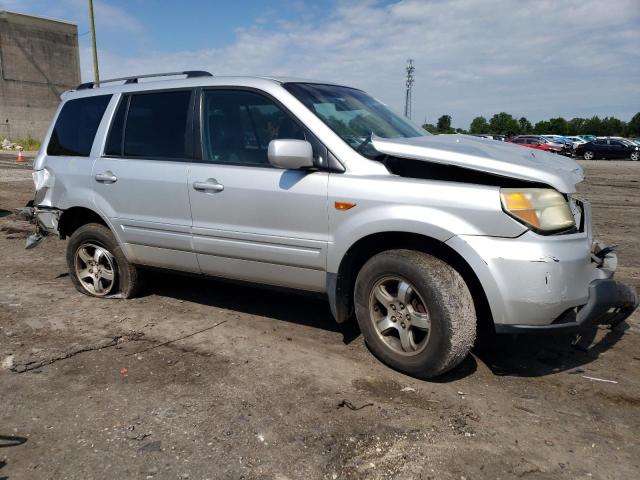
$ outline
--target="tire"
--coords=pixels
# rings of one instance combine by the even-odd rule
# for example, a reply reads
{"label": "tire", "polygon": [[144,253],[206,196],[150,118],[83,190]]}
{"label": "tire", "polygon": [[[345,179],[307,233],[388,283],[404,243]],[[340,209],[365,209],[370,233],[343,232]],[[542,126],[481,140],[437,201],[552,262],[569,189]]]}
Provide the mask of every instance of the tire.
{"label": "tire", "polygon": [[128,262],[111,231],[104,224],[90,223],[80,227],[71,236],[67,244],[66,258],[70,277],[76,289],[83,294],[94,297],[105,297],[132,298],[139,292],[141,285],[141,275],[139,269]]}
{"label": "tire", "polygon": [[638,161],[640,158],[640,152],[636,151],[633,151],[630,156],[630,160],[634,161]]}
{"label": "tire", "polygon": [[468,287],[460,274],[448,264],[428,254],[409,250],[390,250],[376,255],[367,261],[357,276],[354,295],[356,317],[366,343],[375,356],[390,367],[412,376],[425,379],[441,375],[458,365],[468,354],[474,342],[476,333],[476,317],[473,300]]}
{"label": "tire", "polygon": [[586,160],[593,160],[595,157],[594,152],[588,150],[583,153],[583,159]]}

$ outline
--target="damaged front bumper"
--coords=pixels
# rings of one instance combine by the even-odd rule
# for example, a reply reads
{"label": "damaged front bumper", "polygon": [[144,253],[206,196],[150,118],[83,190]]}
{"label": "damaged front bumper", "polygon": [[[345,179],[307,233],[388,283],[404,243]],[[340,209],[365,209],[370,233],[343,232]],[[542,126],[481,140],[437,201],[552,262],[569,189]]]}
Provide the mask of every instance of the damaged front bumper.
{"label": "damaged front bumper", "polygon": [[464,256],[475,271],[485,291],[497,333],[519,333],[553,331],[577,331],[596,324],[615,325],[629,317],[638,306],[638,296],[635,289],[612,279],[619,261],[613,249],[591,239],[590,230],[574,234],[553,236],[542,236],[528,232],[514,239],[477,236],[456,236],[446,242]]}
{"label": "damaged front bumper", "polygon": [[576,332],[595,325],[607,325],[614,327],[629,317],[638,306],[639,301],[637,292],[633,288],[612,279],[600,279],[592,281],[589,285],[589,293],[588,302],[583,306],[570,309],[550,324],[546,325],[496,325],[496,333],[530,333],[555,331]]}

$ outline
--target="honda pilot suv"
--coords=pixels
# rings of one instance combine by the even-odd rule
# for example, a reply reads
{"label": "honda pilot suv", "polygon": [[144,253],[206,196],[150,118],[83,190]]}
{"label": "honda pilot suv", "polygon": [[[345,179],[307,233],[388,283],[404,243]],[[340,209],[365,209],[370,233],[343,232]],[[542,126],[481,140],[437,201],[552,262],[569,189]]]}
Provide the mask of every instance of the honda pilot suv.
{"label": "honda pilot suv", "polygon": [[592,240],[590,204],[573,196],[583,170],[572,160],[506,143],[465,135],[431,135],[360,90],[339,85],[273,78],[219,77],[197,71],[156,78],[134,77],[81,85],[65,94],[34,164],[35,199],[29,212],[38,228],[32,242],[49,233],[68,240],[66,258],[73,285],[88,296],[130,298],[138,292],[145,266],[325,294],[337,323],[356,318],[367,345],[380,360],[401,371],[424,379],[440,375],[462,362],[474,343],[477,327],[487,322],[499,333],[576,330],[591,324],[617,324],[629,316],[639,303],[634,290],[612,279],[617,262],[613,249]]}

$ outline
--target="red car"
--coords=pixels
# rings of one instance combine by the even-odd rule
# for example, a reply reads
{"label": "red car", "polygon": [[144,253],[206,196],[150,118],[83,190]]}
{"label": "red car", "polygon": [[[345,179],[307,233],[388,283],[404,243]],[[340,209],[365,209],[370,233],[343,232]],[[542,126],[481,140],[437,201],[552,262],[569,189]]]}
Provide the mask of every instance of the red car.
{"label": "red car", "polygon": [[551,144],[543,139],[532,137],[515,137],[507,141],[508,142],[531,148],[543,150],[548,151],[554,153],[561,153],[562,147]]}

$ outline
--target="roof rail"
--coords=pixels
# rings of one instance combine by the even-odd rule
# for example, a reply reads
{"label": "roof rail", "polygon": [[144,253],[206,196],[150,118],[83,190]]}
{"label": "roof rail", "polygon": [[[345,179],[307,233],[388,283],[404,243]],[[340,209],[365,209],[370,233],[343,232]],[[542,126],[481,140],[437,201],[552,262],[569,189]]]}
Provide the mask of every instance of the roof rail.
{"label": "roof rail", "polygon": [[79,85],[76,90],[92,89],[100,86],[100,84],[120,81],[124,81],[124,84],[131,84],[138,83],[139,79],[143,78],[162,77],[169,76],[186,75],[186,78],[211,77],[214,75],[206,71],[188,70],[190,71],[172,72],[140,75],[128,77],[124,77],[101,80],[98,82],[86,82]]}

